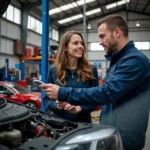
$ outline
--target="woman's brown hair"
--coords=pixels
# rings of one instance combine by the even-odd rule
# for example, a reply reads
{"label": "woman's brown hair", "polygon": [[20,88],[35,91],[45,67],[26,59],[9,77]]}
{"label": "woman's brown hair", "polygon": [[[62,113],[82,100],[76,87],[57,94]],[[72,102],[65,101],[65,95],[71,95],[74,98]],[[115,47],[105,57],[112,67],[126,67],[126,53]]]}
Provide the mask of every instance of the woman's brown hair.
{"label": "woman's brown hair", "polygon": [[[62,85],[66,85],[67,69],[68,63],[66,49],[69,43],[72,36],[76,34],[80,36],[83,42],[83,45],[86,51],[86,47],[81,33],[76,31],[67,31],[61,38],[59,47],[56,59],[54,65],[56,68],[57,81]],[[90,79],[94,79],[94,77],[92,67],[88,62],[88,61],[85,56],[85,51],[84,51],[82,56],[80,59],[79,57],[77,69],[78,81],[82,80],[84,82]]]}

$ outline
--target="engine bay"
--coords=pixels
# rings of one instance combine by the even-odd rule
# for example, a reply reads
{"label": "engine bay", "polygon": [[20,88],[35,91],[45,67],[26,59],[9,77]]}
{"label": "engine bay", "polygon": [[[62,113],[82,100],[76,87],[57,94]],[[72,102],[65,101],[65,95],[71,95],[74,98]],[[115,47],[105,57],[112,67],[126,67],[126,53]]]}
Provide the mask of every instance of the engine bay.
{"label": "engine bay", "polygon": [[65,134],[70,132],[78,128],[79,128],[80,124],[64,120],[53,116],[53,115],[46,113],[40,111],[36,109],[30,108],[11,102],[7,102],[7,100],[5,99],[0,98],[0,146],[0,150],[15,149],[19,150],[24,149],[22,150],[40,149],[38,150],[45,149],[50,149],[54,142],[55,141]]}

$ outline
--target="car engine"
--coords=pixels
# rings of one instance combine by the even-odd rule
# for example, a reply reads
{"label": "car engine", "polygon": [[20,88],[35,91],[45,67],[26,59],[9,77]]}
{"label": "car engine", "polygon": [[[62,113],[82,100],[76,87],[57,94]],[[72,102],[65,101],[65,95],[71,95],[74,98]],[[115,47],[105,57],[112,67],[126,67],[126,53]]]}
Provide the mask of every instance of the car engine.
{"label": "car engine", "polygon": [[122,142],[120,136],[118,132],[115,128],[98,124],[80,123],[76,123],[62,119],[52,115],[53,114],[43,112],[37,109],[31,108],[22,104],[6,100],[7,99],[0,98],[0,150],[122,150]]}
{"label": "car engine", "polygon": [[[40,143],[46,141],[45,147],[48,148],[51,143],[58,138],[64,134],[74,129],[78,126],[77,124],[72,122],[66,121],[62,119],[54,117],[53,116],[35,109],[26,108],[25,106],[19,105],[14,103],[8,102],[4,99],[0,98],[0,144],[9,148],[19,148],[20,145],[22,145],[21,147],[25,147],[22,144],[25,143],[26,145],[26,150],[27,148],[31,149],[38,146],[36,146],[38,142]],[[0,150],[2,150],[1,147]]]}

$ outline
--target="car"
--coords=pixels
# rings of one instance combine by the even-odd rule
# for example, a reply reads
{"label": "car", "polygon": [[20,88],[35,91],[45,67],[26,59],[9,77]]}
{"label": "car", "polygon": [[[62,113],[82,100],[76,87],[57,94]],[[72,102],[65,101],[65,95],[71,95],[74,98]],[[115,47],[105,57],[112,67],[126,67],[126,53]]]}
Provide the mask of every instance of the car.
{"label": "car", "polygon": [[0,97],[8,99],[14,101],[21,103],[34,108],[40,109],[41,105],[41,93],[39,92],[31,92],[27,90],[27,89],[20,85],[14,82],[12,82],[0,81]]}
{"label": "car", "polygon": [[113,127],[99,124],[81,123],[76,123],[59,118],[49,113],[46,113],[36,109],[26,106],[27,105],[18,104],[14,101],[10,101],[1,97],[0,100],[0,150],[122,150],[122,142],[118,131]]}

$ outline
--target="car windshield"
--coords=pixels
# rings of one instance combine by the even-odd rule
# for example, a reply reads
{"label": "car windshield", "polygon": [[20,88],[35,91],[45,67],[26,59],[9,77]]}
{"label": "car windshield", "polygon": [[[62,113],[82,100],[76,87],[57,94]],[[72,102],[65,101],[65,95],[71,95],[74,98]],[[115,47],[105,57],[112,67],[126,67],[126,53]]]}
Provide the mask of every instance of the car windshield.
{"label": "car windshield", "polygon": [[11,88],[18,93],[23,94],[31,93],[27,90],[27,89],[22,86],[18,85],[20,84],[12,83],[7,83],[7,86]]}

